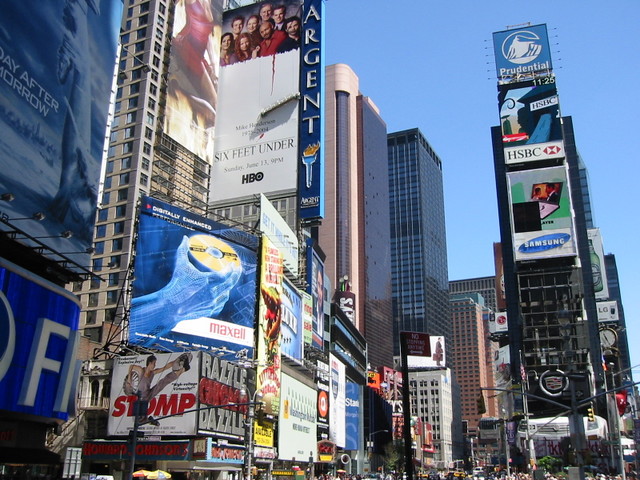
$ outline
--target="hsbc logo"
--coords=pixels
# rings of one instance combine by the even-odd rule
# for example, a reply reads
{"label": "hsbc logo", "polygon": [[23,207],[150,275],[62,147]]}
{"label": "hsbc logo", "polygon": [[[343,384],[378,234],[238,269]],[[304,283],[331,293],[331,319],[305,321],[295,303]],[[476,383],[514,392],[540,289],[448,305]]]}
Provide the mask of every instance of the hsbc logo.
{"label": "hsbc logo", "polygon": [[242,179],[240,183],[245,184],[262,181],[264,177],[264,176],[263,172],[256,172],[258,173],[253,173],[242,175]]}
{"label": "hsbc logo", "polygon": [[509,164],[514,163],[539,160],[561,158],[565,156],[564,146],[562,141],[555,141],[557,142],[552,142],[530,145],[523,145],[515,147],[509,147],[504,149],[505,163]]}

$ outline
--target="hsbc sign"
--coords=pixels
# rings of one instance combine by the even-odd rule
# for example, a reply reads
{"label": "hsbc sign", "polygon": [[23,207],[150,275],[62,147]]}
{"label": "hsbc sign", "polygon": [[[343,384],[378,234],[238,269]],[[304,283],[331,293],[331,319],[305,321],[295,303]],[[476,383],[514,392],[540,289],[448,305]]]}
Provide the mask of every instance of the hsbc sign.
{"label": "hsbc sign", "polygon": [[528,145],[522,145],[514,147],[510,147],[504,148],[504,153],[505,163],[509,164],[540,160],[549,159],[561,158],[565,157],[565,149],[562,141],[555,141],[552,142]]}

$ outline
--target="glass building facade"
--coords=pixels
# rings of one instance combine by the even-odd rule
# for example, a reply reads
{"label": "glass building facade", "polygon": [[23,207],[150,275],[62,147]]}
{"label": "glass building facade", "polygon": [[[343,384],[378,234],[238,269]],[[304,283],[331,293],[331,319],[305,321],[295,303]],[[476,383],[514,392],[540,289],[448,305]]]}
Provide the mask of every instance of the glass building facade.
{"label": "glass building facade", "polygon": [[418,129],[390,133],[387,137],[388,153],[390,205],[394,348],[394,355],[399,355],[399,331],[412,331],[444,336],[449,343],[452,338],[452,329],[450,321],[443,183],[441,160]]}

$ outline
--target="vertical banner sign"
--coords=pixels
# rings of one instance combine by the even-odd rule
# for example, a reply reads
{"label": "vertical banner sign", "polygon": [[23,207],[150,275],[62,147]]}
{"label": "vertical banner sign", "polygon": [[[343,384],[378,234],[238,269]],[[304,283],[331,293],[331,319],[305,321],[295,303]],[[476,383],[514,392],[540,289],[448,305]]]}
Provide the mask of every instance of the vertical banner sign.
{"label": "vertical banner sign", "polygon": [[359,445],[361,444],[359,435],[360,429],[360,418],[359,414],[360,410],[360,386],[354,382],[346,381],[346,408],[345,431],[346,438],[345,447],[346,450],[357,450]]}
{"label": "vertical banner sign", "polygon": [[262,245],[259,314],[259,329],[257,343],[258,372],[257,388],[262,394],[262,400],[265,406],[264,410],[267,415],[278,415],[279,411],[281,379],[281,349],[280,345],[281,337],[283,281],[283,260],[280,252],[267,237],[262,236]]}
{"label": "vertical banner sign", "polygon": [[299,198],[300,204],[299,215],[300,219],[316,219],[324,217],[324,205],[322,196],[324,188],[324,178],[322,165],[324,137],[323,105],[324,93],[324,59],[322,54],[323,34],[323,25],[322,20],[324,5],[323,0],[305,0],[303,9],[302,36],[302,50],[300,91],[301,95],[300,104],[298,183]]}

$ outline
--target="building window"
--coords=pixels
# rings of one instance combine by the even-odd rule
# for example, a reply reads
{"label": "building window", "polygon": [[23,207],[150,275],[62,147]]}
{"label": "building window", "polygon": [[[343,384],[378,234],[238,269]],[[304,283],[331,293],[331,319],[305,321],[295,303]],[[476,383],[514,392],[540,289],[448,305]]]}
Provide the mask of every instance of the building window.
{"label": "building window", "polygon": [[[129,182],[130,178],[130,174],[131,173],[128,172],[120,174],[119,179],[119,184],[122,185],[127,185]],[[120,197],[119,195],[119,199],[122,200]],[[126,199],[126,198],[127,197],[123,198]]]}
{"label": "building window", "polygon": [[91,341],[98,343],[102,341],[102,329],[99,327],[95,328],[85,328],[84,331],[84,336],[90,340]]}
{"label": "building window", "polygon": [[98,304],[98,295],[100,295],[96,292],[92,293],[89,293],[88,296],[87,306],[90,307],[96,307]]}
{"label": "building window", "polygon": [[110,273],[108,277],[108,286],[112,287],[113,286],[117,286],[119,281],[119,273]]}
{"label": "building window", "polygon": [[93,310],[91,310],[86,312],[85,317],[85,325],[92,325],[96,324],[97,320],[97,311]]}
{"label": "building window", "polygon": [[114,234],[121,234],[124,232],[125,222],[123,221],[118,221],[120,222],[115,222],[113,225],[113,230]]}
{"label": "building window", "polygon": [[107,305],[112,305],[117,303],[119,296],[119,290],[109,290],[111,291],[107,291],[106,300]]}
{"label": "building window", "polygon": [[112,246],[111,251],[121,251],[123,247],[123,240],[122,238],[112,239]]}
{"label": "building window", "polygon": [[118,201],[123,201],[127,199],[128,195],[128,190],[126,189],[122,189],[118,190]]}
{"label": "building window", "polygon": [[121,218],[126,216],[126,205],[120,205],[115,207],[115,217],[117,218]]}

